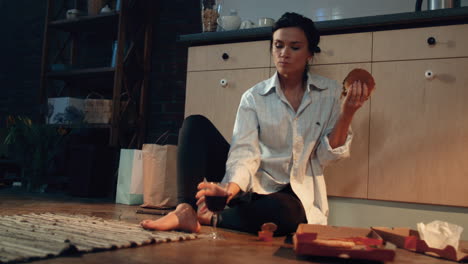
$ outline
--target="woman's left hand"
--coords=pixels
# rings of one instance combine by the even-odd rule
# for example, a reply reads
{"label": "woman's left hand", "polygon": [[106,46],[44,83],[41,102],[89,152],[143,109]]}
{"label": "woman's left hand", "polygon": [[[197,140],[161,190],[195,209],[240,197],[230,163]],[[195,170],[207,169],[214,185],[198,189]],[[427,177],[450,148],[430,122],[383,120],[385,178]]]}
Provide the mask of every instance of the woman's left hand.
{"label": "woman's left hand", "polygon": [[349,128],[351,124],[354,114],[360,107],[362,107],[367,100],[370,94],[368,87],[365,83],[361,83],[360,81],[356,81],[348,87],[348,92],[346,96],[342,111],[338,120],[333,130],[329,136],[329,141],[330,145],[333,149],[343,145],[346,141],[348,133]]}
{"label": "woman's left hand", "polygon": [[360,81],[356,81],[349,87],[348,94],[345,100],[343,108],[343,114],[347,114],[352,115],[361,107],[364,105],[365,101],[367,101],[369,97],[369,90],[367,84]]}
{"label": "woman's left hand", "polygon": [[228,183],[227,190],[223,189],[218,186],[211,184],[208,182],[201,182],[197,187],[199,191],[197,192],[195,197],[197,200],[196,204],[199,208],[198,211],[202,212],[200,213],[205,213],[207,210],[205,203],[205,195],[209,192],[212,196],[215,192],[221,195],[225,194],[227,191],[228,197],[227,203],[229,203],[232,198],[240,192],[240,188],[236,183],[232,182]]}

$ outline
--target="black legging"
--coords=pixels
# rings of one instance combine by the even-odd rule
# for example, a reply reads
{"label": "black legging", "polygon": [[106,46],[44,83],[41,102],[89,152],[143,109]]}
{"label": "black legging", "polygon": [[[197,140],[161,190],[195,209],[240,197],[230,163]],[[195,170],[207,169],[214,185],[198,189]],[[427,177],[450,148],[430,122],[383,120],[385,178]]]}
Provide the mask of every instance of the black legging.
{"label": "black legging", "polygon": [[[186,118],[180,131],[179,135],[177,168],[178,172],[178,199],[180,203],[189,203],[196,209],[196,201],[195,197],[198,183],[202,182],[204,177],[209,181],[221,181],[225,173],[225,166],[230,145],[208,119],[200,115],[194,115]],[[297,228],[298,224],[306,222],[305,212],[300,201],[289,185],[278,192],[267,195],[262,195],[254,193],[244,195],[242,198],[232,200],[229,204],[230,208],[222,211],[218,226],[245,232],[255,233],[260,230],[262,223],[273,222],[279,225],[275,235],[283,235],[294,232]]]}

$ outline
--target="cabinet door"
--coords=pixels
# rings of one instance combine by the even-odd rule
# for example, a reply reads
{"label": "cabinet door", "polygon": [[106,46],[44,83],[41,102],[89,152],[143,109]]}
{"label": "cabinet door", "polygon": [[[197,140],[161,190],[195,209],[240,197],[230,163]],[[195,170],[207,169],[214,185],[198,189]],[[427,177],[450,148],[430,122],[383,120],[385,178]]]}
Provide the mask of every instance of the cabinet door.
{"label": "cabinet door", "polygon": [[[257,83],[268,78],[269,68],[259,68],[256,69],[195,72],[188,72],[187,77],[187,89],[186,96],[185,117],[195,114],[200,114],[205,116],[213,122],[228,142],[230,142],[235,119],[240,100],[243,93]],[[225,80],[228,84],[223,86],[220,80]]]}
{"label": "cabinet door", "polygon": [[[373,71],[378,87],[371,104],[370,142],[369,199],[375,199],[460,206],[468,206],[467,188],[468,184],[468,114],[468,76],[466,72],[468,65],[468,58],[458,59],[446,59],[373,63]],[[426,70],[432,70],[436,76],[432,80],[424,78]]]}
{"label": "cabinet door", "polygon": [[[337,196],[359,198],[367,198],[368,166],[369,127],[369,116],[371,99],[356,113],[351,126],[353,130],[354,136],[351,148],[351,154],[350,158],[342,160],[329,166],[325,171],[325,176],[328,195]],[[361,64],[349,64],[327,65],[312,66],[310,71],[341,82],[352,69],[357,68],[362,68],[371,71],[371,63],[363,63]],[[372,96],[380,92],[380,84],[378,81],[376,85],[376,90]]]}

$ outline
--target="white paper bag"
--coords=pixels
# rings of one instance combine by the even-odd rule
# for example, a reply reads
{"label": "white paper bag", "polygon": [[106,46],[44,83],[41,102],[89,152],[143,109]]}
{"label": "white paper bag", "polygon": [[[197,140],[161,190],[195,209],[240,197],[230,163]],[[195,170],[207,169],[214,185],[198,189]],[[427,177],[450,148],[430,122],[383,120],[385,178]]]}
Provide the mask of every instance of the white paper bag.
{"label": "white paper bag", "polygon": [[131,205],[139,205],[143,203],[143,158],[141,150],[131,149],[121,149],[120,154],[119,166],[118,173],[118,178],[116,194],[116,203]]}

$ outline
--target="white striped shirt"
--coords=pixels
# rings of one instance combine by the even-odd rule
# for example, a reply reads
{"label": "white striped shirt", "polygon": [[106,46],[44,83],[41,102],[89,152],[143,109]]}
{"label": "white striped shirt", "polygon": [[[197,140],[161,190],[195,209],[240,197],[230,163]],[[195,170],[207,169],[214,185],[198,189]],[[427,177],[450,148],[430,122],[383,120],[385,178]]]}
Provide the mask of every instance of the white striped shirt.
{"label": "white striped shirt", "polygon": [[277,72],[271,78],[259,83],[248,90],[243,95],[237,113],[226,169],[226,173],[223,182],[236,182],[243,191],[267,194],[279,191],[289,183],[302,203],[305,210],[308,223],[319,224],[327,224],[328,206],[323,170],[330,162],[349,156],[349,151],[352,137],[351,128],[343,146],[332,149],[327,139],[340,115],[342,102],[340,98],[341,86],[337,82],[318,75],[309,73],[305,92],[297,112],[295,112],[281,90]]}

